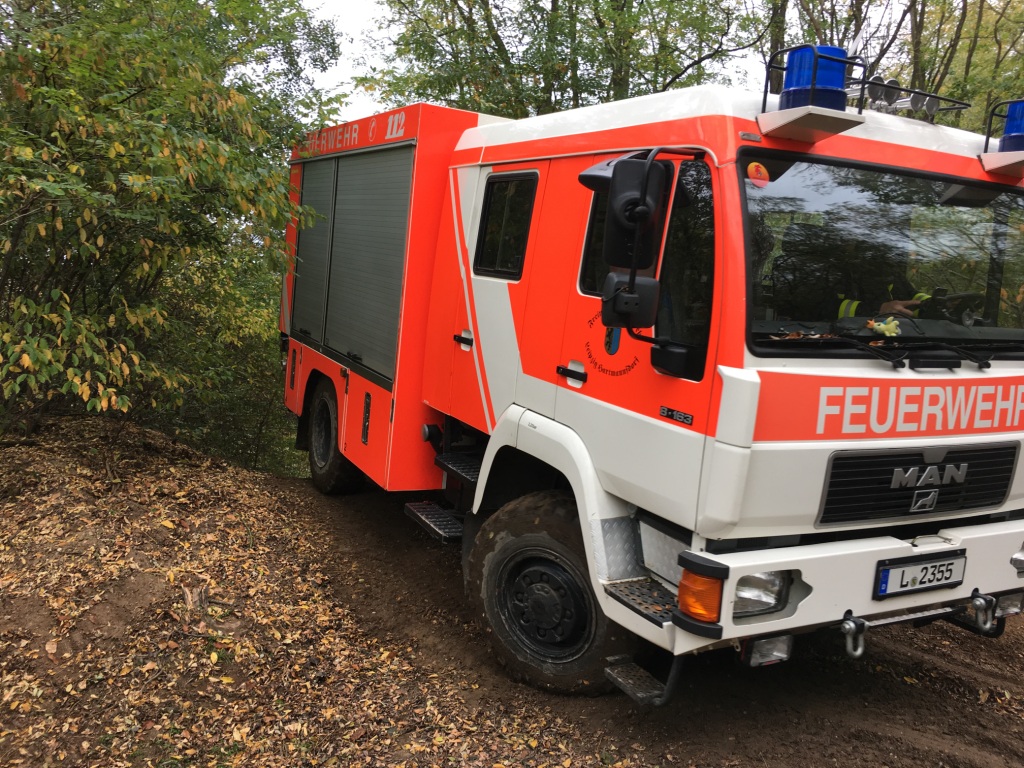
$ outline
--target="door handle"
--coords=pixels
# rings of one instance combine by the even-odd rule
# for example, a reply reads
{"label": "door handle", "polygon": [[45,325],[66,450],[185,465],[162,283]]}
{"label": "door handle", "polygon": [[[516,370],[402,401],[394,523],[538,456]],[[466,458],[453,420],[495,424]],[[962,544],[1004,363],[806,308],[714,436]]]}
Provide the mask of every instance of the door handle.
{"label": "door handle", "polygon": [[454,334],[454,341],[460,344],[472,347],[474,341],[472,337],[465,336],[460,334]]}
{"label": "door handle", "polygon": [[584,371],[579,371],[563,366],[557,366],[556,369],[557,374],[564,377],[582,383],[587,381],[587,373]]}

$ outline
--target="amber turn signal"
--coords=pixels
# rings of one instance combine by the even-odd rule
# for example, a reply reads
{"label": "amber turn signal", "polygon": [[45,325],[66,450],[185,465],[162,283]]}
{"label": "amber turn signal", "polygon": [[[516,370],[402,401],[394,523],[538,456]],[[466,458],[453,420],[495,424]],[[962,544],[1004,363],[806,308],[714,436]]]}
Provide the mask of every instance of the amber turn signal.
{"label": "amber turn signal", "polygon": [[719,622],[723,590],[723,580],[698,574],[684,569],[679,583],[678,598],[678,606],[681,612],[696,620],[714,623]]}

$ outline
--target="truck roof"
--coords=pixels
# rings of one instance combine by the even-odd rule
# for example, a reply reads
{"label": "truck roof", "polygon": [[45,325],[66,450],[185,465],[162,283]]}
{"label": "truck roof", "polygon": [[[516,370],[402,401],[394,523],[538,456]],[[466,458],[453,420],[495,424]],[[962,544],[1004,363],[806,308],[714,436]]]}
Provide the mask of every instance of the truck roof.
{"label": "truck roof", "polygon": [[[589,134],[690,118],[719,117],[743,123],[736,129],[757,132],[755,118],[761,111],[762,94],[719,85],[703,85],[517,120],[498,120],[467,130],[457,145],[458,151]],[[984,136],[963,130],[931,124],[921,120],[864,109],[865,122],[842,135],[927,149],[970,157],[980,154],[984,148]],[[775,111],[779,97],[769,94],[767,111]]]}

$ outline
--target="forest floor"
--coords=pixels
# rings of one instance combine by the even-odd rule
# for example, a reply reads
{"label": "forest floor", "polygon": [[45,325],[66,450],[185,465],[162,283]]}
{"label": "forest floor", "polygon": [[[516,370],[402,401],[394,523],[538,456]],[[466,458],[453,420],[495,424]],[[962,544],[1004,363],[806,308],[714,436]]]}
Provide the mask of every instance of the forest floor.
{"label": "forest floor", "polygon": [[407,497],[373,490],[344,498],[322,498],[308,482],[247,472],[197,453],[164,436],[97,418],[48,421],[32,438],[0,443],[0,766],[472,766],[771,767],[860,766],[981,768],[1024,765],[1024,620],[1011,620],[1002,639],[985,640],[946,624],[872,631],[863,659],[848,659],[835,633],[799,638],[793,661],[754,671],[738,666],[731,651],[693,658],[677,696],[665,708],[639,709],[624,695],[577,699],[539,692],[510,681],[489,652],[484,635],[473,625],[462,591],[459,548],[436,544],[401,512]]}

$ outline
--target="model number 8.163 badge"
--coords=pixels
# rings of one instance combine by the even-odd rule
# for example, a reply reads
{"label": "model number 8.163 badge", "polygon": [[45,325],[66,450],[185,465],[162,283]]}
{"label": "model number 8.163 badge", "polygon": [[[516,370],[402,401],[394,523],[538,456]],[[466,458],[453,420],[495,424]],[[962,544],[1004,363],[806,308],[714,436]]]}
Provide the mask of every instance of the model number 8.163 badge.
{"label": "model number 8.163 badge", "polygon": [[688,425],[692,425],[693,421],[693,416],[690,414],[678,411],[661,405],[659,412],[660,416]]}

